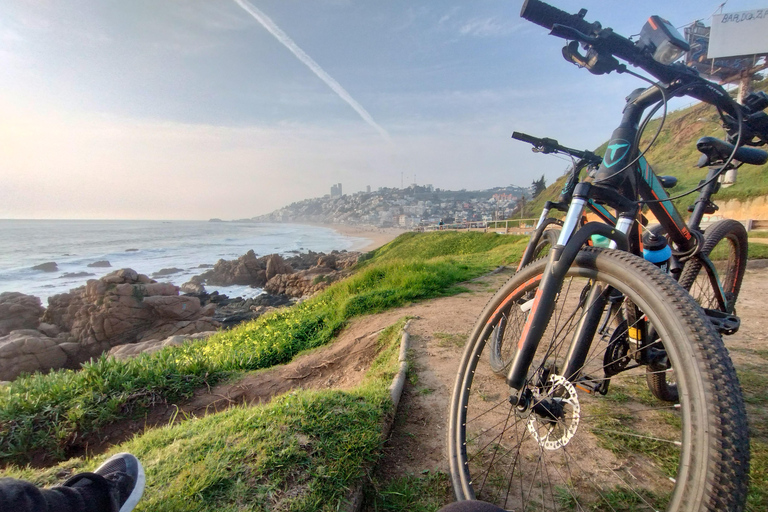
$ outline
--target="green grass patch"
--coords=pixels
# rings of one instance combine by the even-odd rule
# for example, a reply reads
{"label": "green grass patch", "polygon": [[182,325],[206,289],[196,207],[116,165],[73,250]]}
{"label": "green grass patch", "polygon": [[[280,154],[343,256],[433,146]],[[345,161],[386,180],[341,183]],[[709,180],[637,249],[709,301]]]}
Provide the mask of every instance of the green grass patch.
{"label": "green grass patch", "polygon": [[750,512],[760,512],[768,510],[768,439],[752,440],[751,445],[750,478],[750,486],[747,501],[747,510]]}
{"label": "green grass patch", "polygon": [[[398,368],[400,331],[405,321],[401,321],[383,332],[379,340],[381,350],[368,372],[362,385],[351,391],[299,391],[277,398],[267,405],[256,407],[240,407],[170,427],[154,429],[114,449],[134,453],[144,464],[147,476],[147,489],[136,510],[159,512],[184,511],[203,512],[245,510],[325,511],[338,510],[346,501],[349,489],[361,480],[379,458],[383,440],[381,430],[385,416],[391,414],[392,404],[388,388]],[[57,473],[92,469],[103,457],[93,461],[71,460],[57,467],[40,472],[24,469],[6,470],[6,476],[27,478],[41,485],[50,485],[57,480]]]}
{"label": "green grass patch", "polygon": [[355,316],[379,312],[414,301],[458,292],[457,283],[476,277],[499,265],[516,261],[524,248],[527,238],[492,234],[443,232],[419,234],[407,233],[369,255],[352,277],[335,284],[319,295],[294,307],[281,310],[204,340],[123,361],[103,357],[76,371],[60,371],[23,377],[0,389],[0,462],[23,461],[38,451],[61,461],[74,440],[118,419],[136,416],[158,402],[183,400],[200,387],[214,384],[235,373],[261,369],[288,362],[299,352],[326,344]]}
{"label": "green grass patch", "polygon": [[436,332],[432,335],[438,340],[438,345],[442,347],[457,347],[461,348],[465,345],[468,338],[468,335],[450,333]]}
{"label": "green grass patch", "polygon": [[748,243],[748,259],[764,259],[768,258],[768,244],[754,243]]}
{"label": "green grass patch", "polygon": [[453,501],[453,495],[449,475],[443,472],[431,472],[427,471],[419,475],[409,475],[393,479],[385,484],[372,480],[366,492],[366,510],[400,512],[398,511],[421,512],[432,512]]}

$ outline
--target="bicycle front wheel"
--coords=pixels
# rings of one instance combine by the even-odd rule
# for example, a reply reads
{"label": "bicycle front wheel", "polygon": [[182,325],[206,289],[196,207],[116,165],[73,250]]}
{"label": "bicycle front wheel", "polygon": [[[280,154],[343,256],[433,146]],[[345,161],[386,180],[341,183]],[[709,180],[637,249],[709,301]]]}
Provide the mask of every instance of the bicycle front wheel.
{"label": "bicycle front wheel", "polygon": [[[539,287],[546,263],[534,262],[513,276],[486,307],[470,337],[459,370],[451,404],[449,424],[449,450],[452,479],[457,499],[482,499],[512,510],[647,510],[694,511],[741,510],[746,497],[749,457],[746,415],[734,369],[721,340],[691,298],[676,282],[642,259],[617,251],[592,248],[582,251],[568,273],[522,390],[528,398],[528,407],[515,407],[517,394],[492,369],[484,352],[501,321],[510,340],[517,340],[529,312],[533,293]],[[589,300],[595,289],[603,293],[601,321],[579,374],[567,377],[561,374],[577,324],[590,311]],[[677,404],[657,400],[646,388],[643,361],[652,350],[668,358],[680,391]],[[652,342],[650,346],[640,340],[644,335]]]}

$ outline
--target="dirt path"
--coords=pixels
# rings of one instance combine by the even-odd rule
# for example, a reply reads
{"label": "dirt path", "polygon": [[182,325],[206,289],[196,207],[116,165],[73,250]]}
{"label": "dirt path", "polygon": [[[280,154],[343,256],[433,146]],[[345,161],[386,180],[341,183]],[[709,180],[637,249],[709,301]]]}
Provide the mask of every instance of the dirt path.
{"label": "dirt path", "polygon": [[[433,300],[401,310],[405,314],[419,316],[411,322],[413,370],[404,391],[394,428],[387,446],[384,459],[380,462],[377,477],[384,481],[401,476],[422,474],[437,471],[448,472],[447,462],[445,428],[450,397],[463,347],[477,317],[494,292],[513,273],[508,270],[500,274],[481,278],[471,284],[472,291],[452,297]],[[737,308],[743,322],[739,332],[724,340],[740,373],[746,396],[748,392],[747,373],[750,369],[765,369],[768,364],[768,315],[766,311],[768,268],[747,269]],[[761,404],[747,404],[753,437],[768,436],[768,416]]]}

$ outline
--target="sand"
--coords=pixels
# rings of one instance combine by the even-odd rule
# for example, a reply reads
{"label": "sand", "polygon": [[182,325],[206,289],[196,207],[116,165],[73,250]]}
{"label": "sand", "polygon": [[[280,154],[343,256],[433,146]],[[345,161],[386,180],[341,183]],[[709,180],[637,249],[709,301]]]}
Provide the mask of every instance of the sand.
{"label": "sand", "polygon": [[354,246],[351,250],[363,252],[371,251],[380,247],[393,240],[399,235],[408,231],[408,230],[400,228],[381,228],[373,226],[357,225],[323,224],[312,224],[310,225],[325,227],[332,229],[343,235],[351,237],[359,238],[360,242]]}

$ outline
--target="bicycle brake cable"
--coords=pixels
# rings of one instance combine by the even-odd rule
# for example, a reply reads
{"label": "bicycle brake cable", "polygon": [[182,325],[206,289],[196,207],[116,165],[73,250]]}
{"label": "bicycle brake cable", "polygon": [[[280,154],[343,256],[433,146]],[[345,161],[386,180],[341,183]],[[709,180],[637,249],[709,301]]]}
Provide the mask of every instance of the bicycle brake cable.
{"label": "bicycle brake cable", "polygon": [[664,125],[667,114],[667,97],[664,88],[658,83],[628,69],[622,71],[649,83],[658,88],[662,96],[662,104],[664,108],[660,124],[654,136],[646,148],[625,166],[614,173],[604,178],[592,182],[596,185],[611,179],[630,168],[640,160],[651,148],[658,138]]}
{"label": "bicycle brake cable", "polygon": [[733,160],[736,152],[740,146],[743,134],[743,114],[741,108],[735,109],[737,116],[737,120],[739,128],[736,143],[734,144],[734,148],[729,156],[716,174],[709,179],[701,183],[696,187],[680,194],[675,196],[671,196],[665,199],[645,200],[636,201],[638,205],[654,203],[660,203],[666,201],[675,200],[684,197],[700,190],[719,178]]}

